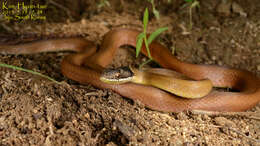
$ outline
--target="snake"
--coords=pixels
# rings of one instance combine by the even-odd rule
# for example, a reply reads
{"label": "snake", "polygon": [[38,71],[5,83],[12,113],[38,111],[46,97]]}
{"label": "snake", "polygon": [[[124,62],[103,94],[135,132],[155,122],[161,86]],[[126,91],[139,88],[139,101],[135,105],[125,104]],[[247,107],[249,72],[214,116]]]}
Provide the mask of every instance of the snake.
{"label": "snake", "polygon": [[105,69],[101,75],[100,80],[106,83],[113,84],[121,84],[125,83],[130,82],[138,84],[147,85],[153,86],[169,92],[178,96],[191,99],[200,98],[205,96],[211,91],[213,87],[212,82],[208,79],[197,81],[190,79],[187,77],[177,72],[172,71],[167,69],[157,68],[140,68],[138,69],[131,65],[127,67],[125,67],[125,66],[113,69],[107,68],[109,69]]}
{"label": "snake", "polygon": [[[249,71],[225,67],[213,65],[194,64],[182,61],[178,59],[172,54],[170,50],[157,41],[153,41],[149,46],[152,58],[162,67],[168,70],[173,70],[193,80],[199,81],[209,79],[214,87],[225,87],[237,90],[239,92],[227,92],[215,90],[211,90],[208,94],[200,98],[191,99],[183,98],[156,87],[129,82],[122,84],[113,84],[104,82],[100,79],[107,66],[111,63],[114,56],[119,47],[126,45],[135,47],[138,35],[140,34],[140,31],[134,29],[124,28],[119,28],[111,30],[105,34],[99,47],[93,42],[81,37],[52,39],[13,45],[0,45],[0,54],[31,54],[43,52],[52,52],[69,50],[76,52],[65,56],[61,62],[61,73],[68,78],[78,82],[81,84],[90,84],[101,89],[109,89],[123,96],[131,99],[135,101],[139,101],[150,109],[165,112],[178,112],[196,110],[227,112],[239,112],[248,110],[256,106],[260,101],[260,79],[255,75]],[[142,46],[141,51],[144,55],[148,55],[144,45]],[[203,85],[202,87],[197,90],[203,90]]]}

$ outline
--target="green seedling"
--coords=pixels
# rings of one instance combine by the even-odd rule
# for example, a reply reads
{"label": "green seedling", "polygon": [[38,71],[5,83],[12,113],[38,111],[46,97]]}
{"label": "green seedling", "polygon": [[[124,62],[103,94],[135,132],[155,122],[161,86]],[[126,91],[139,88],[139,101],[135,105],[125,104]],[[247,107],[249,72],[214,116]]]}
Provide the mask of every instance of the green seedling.
{"label": "green seedling", "polygon": [[108,0],[100,0],[97,6],[99,9],[106,6],[110,7],[110,4]]}
{"label": "green seedling", "polygon": [[52,78],[48,76],[41,74],[41,73],[30,70],[15,66],[2,63],[0,63],[0,67],[4,67],[13,69],[22,71],[27,72],[32,74],[37,75],[41,77],[45,78],[55,83],[60,84],[62,83],[60,82],[59,82]]}
{"label": "green seedling", "polygon": [[159,12],[155,7],[154,0],[146,0],[151,3],[152,7],[152,11],[157,20],[161,19],[160,18],[160,14]]}
{"label": "green seedling", "polygon": [[192,9],[198,7],[199,9],[200,6],[199,1],[195,0],[184,0],[187,2],[184,6],[184,7],[189,6],[189,10],[190,20],[189,19],[190,23],[189,28],[191,30],[193,26],[192,17]]}
{"label": "green seedling", "polygon": [[163,27],[158,29],[152,33],[151,33],[149,37],[147,39],[147,26],[149,18],[149,16],[148,9],[146,8],[144,13],[143,20],[143,32],[140,33],[137,38],[136,47],[136,56],[137,58],[140,53],[143,42],[144,42],[146,50],[147,50],[147,52],[149,60],[146,61],[139,66],[139,68],[140,68],[144,67],[142,66],[148,63],[153,60],[153,59],[150,53],[149,44],[160,34],[168,29],[167,27]]}

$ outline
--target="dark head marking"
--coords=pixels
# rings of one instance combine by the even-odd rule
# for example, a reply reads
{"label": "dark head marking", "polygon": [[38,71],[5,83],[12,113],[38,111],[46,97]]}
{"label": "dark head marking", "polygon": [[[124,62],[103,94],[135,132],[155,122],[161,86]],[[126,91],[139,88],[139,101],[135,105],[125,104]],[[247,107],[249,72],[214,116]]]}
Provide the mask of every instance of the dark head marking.
{"label": "dark head marking", "polygon": [[126,79],[130,77],[133,77],[134,73],[131,71],[129,67],[118,67],[120,68],[112,69],[105,69],[102,74],[101,76],[104,78],[108,79],[109,80],[122,80]]}

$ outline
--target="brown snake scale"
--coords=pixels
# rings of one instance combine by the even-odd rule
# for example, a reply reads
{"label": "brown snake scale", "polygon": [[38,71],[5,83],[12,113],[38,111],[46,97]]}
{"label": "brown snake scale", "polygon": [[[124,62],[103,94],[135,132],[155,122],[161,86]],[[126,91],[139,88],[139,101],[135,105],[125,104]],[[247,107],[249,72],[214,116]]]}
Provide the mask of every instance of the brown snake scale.
{"label": "brown snake scale", "polygon": [[[165,68],[174,70],[196,80],[206,79],[210,79],[215,87],[229,87],[241,91],[239,92],[227,92],[213,91],[205,97],[198,99],[186,99],[177,97],[174,95],[154,87],[129,83],[117,85],[104,83],[99,80],[100,75],[102,71],[112,60],[117,48],[123,45],[128,45],[135,46],[137,36],[140,32],[130,29],[125,29],[120,29],[112,30],[105,35],[99,50],[97,51],[94,43],[81,38],[71,38],[41,41],[17,45],[4,45],[0,46],[0,53],[5,54],[27,54],[52,51],[70,50],[78,52],[67,56],[62,60],[61,67],[62,72],[66,77],[84,84],[91,84],[96,87],[111,89],[123,96],[134,100],[138,100],[150,108],[155,110],[169,112],[178,112],[188,110],[226,111],[235,111],[235,112],[248,110],[256,105],[260,102],[260,79],[249,72],[240,70],[210,65],[197,65],[183,62],[176,59],[169,50],[157,42],[152,42],[150,46],[151,54],[155,61]],[[147,54],[143,46],[142,53]]]}

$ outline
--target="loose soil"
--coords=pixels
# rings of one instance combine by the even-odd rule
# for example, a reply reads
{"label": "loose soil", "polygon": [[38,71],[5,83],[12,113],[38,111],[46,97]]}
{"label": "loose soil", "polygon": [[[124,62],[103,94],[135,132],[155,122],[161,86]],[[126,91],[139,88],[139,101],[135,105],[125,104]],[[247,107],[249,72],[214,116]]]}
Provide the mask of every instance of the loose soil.
{"label": "loose soil", "polygon": [[[55,53],[44,53],[29,55],[0,55],[0,62],[33,70],[42,73],[62,82],[61,85],[31,74],[7,68],[0,68],[0,145],[106,145],[110,146],[119,145],[260,145],[260,104],[251,110],[244,113],[230,114],[203,114],[194,112],[164,113],[145,108],[142,103],[125,98],[111,91],[104,89],[97,89],[90,85],[82,85],[63,76],[60,71],[60,62],[64,56],[71,52],[57,52]],[[152,32],[158,28],[166,26],[170,28],[157,39],[170,49],[179,60],[199,64],[212,64],[233,67],[250,71],[260,77],[260,3],[256,0],[249,0],[217,1],[200,0],[200,8],[192,9],[192,17],[193,27],[189,28],[190,20],[189,7],[183,7],[186,1],[174,0],[168,4],[166,0],[155,4],[160,13],[160,19],[156,20],[150,12],[150,18],[148,32]],[[150,3],[137,1],[110,0],[110,6],[98,8],[97,1],[89,2],[77,1],[79,2],[62,1],[58,4],[50,0],[46,14],[47,21],[39,21],[8,22],[2,18],[0,26],[1,43],[15,43],[41,39],[59,38],[75,36],[82,36],[99,44],[104,34],[114,28],[124,27],[142,30],[142,14],[145,7],[151,8]],[[114,60],[112,67],[122,66],[132,63],[138,64],[147,58],[142,57],[136,61],[134,52],[122,50]]]}

